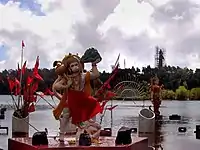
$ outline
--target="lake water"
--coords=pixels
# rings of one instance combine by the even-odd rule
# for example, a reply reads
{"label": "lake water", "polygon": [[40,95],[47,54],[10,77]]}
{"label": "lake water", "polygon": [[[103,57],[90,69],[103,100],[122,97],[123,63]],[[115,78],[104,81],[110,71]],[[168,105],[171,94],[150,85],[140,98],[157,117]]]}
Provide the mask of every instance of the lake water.
{"label": "lake water", "polygon": [[[163,116],[163,122],[160,128],[160,132],[157,136],[156,140],[159,140],[164,150],[199,150],[200,145],[200,141],[196,139],[194,132],[197,124],[200,124],[200,101],[162,101],[161,112]],[[120,105],[113,110],[113,128],[115,132],[122,126],[134,127],[138,127],[138,112],[142,109],[143,101],[137,101],[133,102],[129,101],[121,102],[123,101],[115,101],[112,103]],[[35,112],[30,115],[30,123],[35,127],[40,130],[44,130],[44,128],[48,128],[50,135],[57,135],[59,126],[58,122],[53,118],[51,109],[44,109],[44,106],[41,106],[39,110],[39,107]],[[7,150],[7,140],[11,135],[11,122],[12,110],[8,110],[6,113],[6,120],[1,120],[0,125],[9,127],[9,135],[0,135],[0,148]],[[110,116],[110,112],[107,112],[104,118],[103,123],[103,127],[110,127],[111,118]],[[12,104],[10,96],[0,96],[0,104],[8,105],[8,103]],[[182,121],[170,121],[168,117],[173,114],[178,114],[182,116]],[[178,127],[187,127],[187,133],[178,133]],[[40,105],[46,105],[46,101],[42,100],[37,104]],[[35,131],[34,129],[30,127],[30,136],[32,136]],[[144,104],[147,106],[151,105],[151,102],[145,100]],[[50,98],[46,97],[52,104],[54,104]]]}

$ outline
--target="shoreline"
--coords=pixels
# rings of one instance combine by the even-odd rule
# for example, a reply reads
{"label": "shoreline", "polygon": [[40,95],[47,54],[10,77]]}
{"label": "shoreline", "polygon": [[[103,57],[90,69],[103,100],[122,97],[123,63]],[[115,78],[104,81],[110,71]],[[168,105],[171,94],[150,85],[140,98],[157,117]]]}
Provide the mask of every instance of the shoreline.
{"label": "shoreline", "polygon": [[[139,99],[125,98],[116,98],[113,100],[120,101],[152,101],[149,99]],[[175,100],[169,99],[164,99],[161,101],[200,101],[200,100],[189,100],[187,99],[188,100],[183,100],[173,99]]]}

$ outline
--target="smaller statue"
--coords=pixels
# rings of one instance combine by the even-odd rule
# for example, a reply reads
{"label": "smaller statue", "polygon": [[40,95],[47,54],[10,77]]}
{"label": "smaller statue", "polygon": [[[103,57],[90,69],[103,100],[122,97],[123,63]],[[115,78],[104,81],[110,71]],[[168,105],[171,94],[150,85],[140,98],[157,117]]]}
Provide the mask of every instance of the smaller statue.
{"label": "smaller statue", "polygon": [[151,86],[150,91],[151,93],[150,97],[151,95],[151,100],[153,104],[154,112],[156,116],[156,118],[159,117],[160,113],[159,109],[161,104],[162,95],[161,94],[162,90],[161,92],[163,86],[159,86],[159,79],[157,77],[153,77],[155,78],[151,79]]}

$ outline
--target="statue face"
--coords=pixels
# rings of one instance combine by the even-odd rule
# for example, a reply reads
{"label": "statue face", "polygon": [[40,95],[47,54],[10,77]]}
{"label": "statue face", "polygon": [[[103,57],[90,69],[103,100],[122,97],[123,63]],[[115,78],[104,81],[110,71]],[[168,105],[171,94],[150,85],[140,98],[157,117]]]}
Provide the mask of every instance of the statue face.
{"label": "statue face", "polygon": [[69,67],[70,67],[71,71],[74,73],[76,73],[80,71],[79,64],[78,62],[72,62]]}
{"label": "statue face", "polygon": [[159,84],[159,80],[155,80],[155,84],[158,85]]}

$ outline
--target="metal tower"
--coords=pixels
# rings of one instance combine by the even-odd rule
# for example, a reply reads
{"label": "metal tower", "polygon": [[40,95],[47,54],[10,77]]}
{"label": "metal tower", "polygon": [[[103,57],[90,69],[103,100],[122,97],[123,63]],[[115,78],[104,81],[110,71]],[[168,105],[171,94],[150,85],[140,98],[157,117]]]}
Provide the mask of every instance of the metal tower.
{"label": "metal tower", "polygon": [[162,68],[165,64],[165,58],[166,50],[163,48],[161,48],[157,46],[156,47],[155,62],[155,67],[160,68]]}

